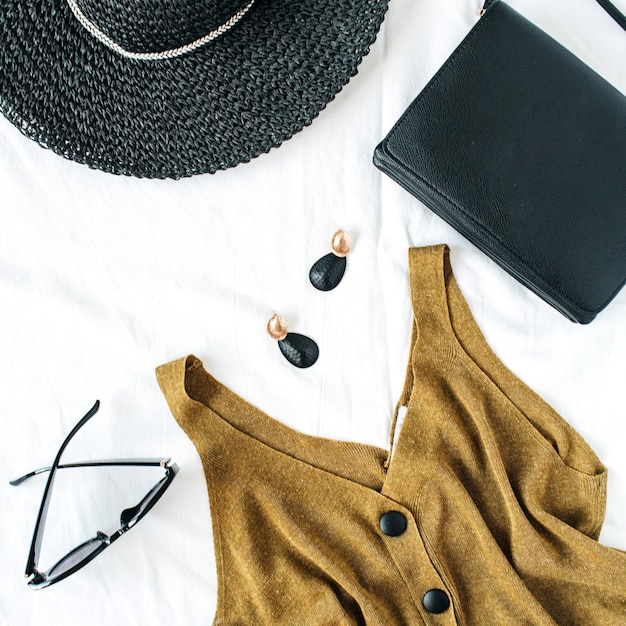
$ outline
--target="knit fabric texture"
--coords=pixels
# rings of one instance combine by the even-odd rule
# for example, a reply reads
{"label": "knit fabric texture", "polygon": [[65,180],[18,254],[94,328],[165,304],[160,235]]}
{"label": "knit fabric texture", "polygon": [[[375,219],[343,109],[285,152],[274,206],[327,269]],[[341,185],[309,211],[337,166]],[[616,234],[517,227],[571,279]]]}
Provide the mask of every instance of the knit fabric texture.
{"label": "knit fabric texture", "polygon": [[[210,376],[193,355],[157,368],[157,378],[175,417],[195,445],[202,461],[210,500],[218,575],[218,602],[214,625],[250,624],[296,626],[344,625],[401,626],[418,624],[616,626],[626,624],[626,553],[597,543],[604,514],[607,470],[579,434],[502,364],[485,342],[453,277],[446,245],[409,250],[409,264],[414,316],[410,362],[400,404],[408,408],[393,450],[305,435],[279,423],[238,396]],[[391,511],[400,525],[391,535],[380,519]],[[433,594],[450,602],[432,606]]]}

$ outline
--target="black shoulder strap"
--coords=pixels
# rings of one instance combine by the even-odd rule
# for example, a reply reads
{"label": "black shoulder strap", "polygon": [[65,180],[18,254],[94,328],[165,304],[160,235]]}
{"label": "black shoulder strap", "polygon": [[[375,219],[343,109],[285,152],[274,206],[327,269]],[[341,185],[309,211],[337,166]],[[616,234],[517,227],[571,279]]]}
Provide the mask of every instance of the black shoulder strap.
{"label": "black shoulder strap", "polygon": [[[613,19],[626,31],[626,16],[620,12],[620,10],[609,0],[596,0]],[[488,9],[490,5],[494,4],[498,0],[485,0],[482,11],[483,13]]]}
{"label": "black shoulder strap", "polygon": [[615,21],[626,31],[626,16],[620,12],[616,6],[612,4],[609,0],[596,0]]}

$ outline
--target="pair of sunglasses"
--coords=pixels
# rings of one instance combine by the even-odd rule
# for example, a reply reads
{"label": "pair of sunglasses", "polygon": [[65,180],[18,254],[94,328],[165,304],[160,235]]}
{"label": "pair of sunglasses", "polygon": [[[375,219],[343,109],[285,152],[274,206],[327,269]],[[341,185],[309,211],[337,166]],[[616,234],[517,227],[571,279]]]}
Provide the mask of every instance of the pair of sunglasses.
{"label": "pair of sunglasses", "polygon": [[[168,458],[122,459],[100,460],[60,464],[61,457],[67,445],[74,436],[98,411],[100,404],[98,400],[94,405],[83,417],[64,440],[51,466],[36,470],[9,482],[15,486],[38,474],[49,472],[42,500],[36,521],[25,572],[29,587],[33,589],[40,589],[61,581],[85,566],[145,516],[167,490],[179,470],[178,466]],[[162,467],[165,471],[165,476],[159,480],[137,505],[123,510],[120,516],[120,528],[110,536],[98,530],[95,536],[84,542],[64,556],[45,572],[40,572],[37,568],[51,495],[57,470],[71,468],[101,466],[146,466]]]}

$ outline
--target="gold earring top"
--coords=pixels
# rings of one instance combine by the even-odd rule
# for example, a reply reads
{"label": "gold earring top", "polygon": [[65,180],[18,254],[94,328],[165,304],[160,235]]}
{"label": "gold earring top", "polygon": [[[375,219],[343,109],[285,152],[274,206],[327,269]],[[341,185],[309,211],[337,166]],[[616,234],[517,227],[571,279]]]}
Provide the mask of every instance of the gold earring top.
{"label": "gold earring top", "polygon": [[288,333],[288,325],[287,320],[283,317],[277,314],[273,314],[268,321],[267,326],[267,331],[270,336],[274,339],[278,341],[284,340]]}
{"label": "gold earring top", "polygon": [[334,254],[339,257],[345,257],[350,251],[352,243],[352,238],[350,234],[343,230],[338,230],[333,236],[331,240],[331,249]]}

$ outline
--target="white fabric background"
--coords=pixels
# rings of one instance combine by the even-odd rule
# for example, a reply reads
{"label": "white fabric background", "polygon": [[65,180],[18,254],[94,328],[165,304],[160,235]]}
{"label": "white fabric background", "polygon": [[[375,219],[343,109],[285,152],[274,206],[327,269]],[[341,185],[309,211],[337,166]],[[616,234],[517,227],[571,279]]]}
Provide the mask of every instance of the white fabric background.
{"label": "white fabric background", "polygon": [[[314,435],[386,445],[391,414],[402,385],[407,360],[411,318],[406,261],[408,247],[447,242],[457,280],[486,338],[505,364],[559,411],[587,439],[609,469],[608,509],[601,542],[626,550],[626,410],[623,391],[626,368],[626,290],[589,326],[574,325],[524,288],[371,164],[373,148],[477,20],[481,0],[392,0],[380,36],[355,77],[310,127],[268,154],[229,171],[178,181],[150,181],[111,176],[68,161],[24,138],[5,118],[0,119],[0,498],[0,625],[210,625],[217,595],[209,506],[200,462],[194,448],[172,418],[154,379],[154,366],[194,352],[209,371],[243,397],[290,426]],[[33,593],[21,577],[45,480],[40,476],[14,489],[7,480],[51,462],[62,439],[98,397],[101,410],[68,447],[65,459],[170,455],[182,468],[172,487],[146,519],[79,573],[51,588]],[[115,531],[119,510],[137,501],[160,472],[64,470],[56,483],[40,565],[44,567],[97,529]],[[626,90],[626,35],[593,0],[510,0],[513,6],[558,39],[622,91]],[[346,275],[338,288],[325,294],[312,289],[306,276],[312,263],[328,251],[329,237],[340,227],[355,237]],[[265,331],[265,322],[275,310],[288,318],[291,330],[312,336],[320,346],[320,359],[310,370],[298,370],[287,363]]]}

